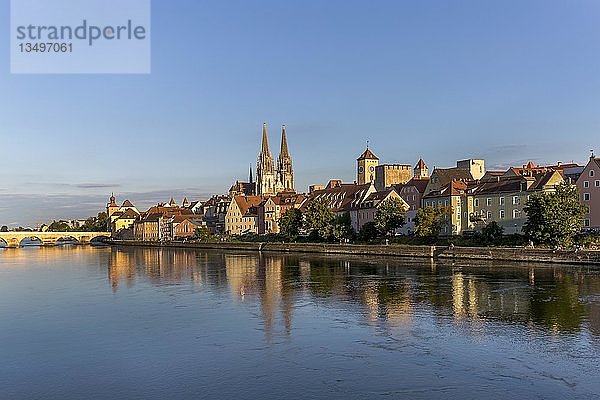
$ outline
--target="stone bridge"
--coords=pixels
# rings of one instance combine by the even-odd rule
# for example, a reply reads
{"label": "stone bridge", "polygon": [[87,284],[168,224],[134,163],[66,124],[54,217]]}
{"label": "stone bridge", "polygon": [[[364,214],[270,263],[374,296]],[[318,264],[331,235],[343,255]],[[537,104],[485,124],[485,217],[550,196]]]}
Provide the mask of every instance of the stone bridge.
{"label": "stone bridge", "polygon": [[22,241],[26,239],[36,239],[40,241],[43,246],[49,246],[56,245],[60,239],[67,240],[72,240],[76,241],[80,244],[88,244],[94,241],[99,241],[104,238],[110,238],[111,234],[108,232],[0,232],[0,246],[4,241],[7,247],[13,248],[20,247]]}

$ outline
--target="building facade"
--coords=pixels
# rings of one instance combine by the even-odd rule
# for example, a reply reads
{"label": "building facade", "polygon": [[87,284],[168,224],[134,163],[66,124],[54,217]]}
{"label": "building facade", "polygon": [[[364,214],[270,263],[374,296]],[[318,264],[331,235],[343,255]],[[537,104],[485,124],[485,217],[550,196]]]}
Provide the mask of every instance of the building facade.
{"label": "building facade", "polygon": [[264,199],[262,196],[235,196],[230,203],[227,212],[225,219],[225,233],[229,235],[242,235],[251,233],[258,234],[258,207]]}
{"label": "building facade", "polygon": [[581,198],[581,202],[588,207],[588,212],[584,218],[584,228],[598,230],[600,229],[600,158],[596,158],[593,153],[589,161],[581,174],[577,180],[576,184],[579,190]]}
{"label": "building facade", "polygon": [[382,165],[375,166],[375,186],[378,191],[381,191],[396,185],[402,184],[408,182],[412,177],[412,166],[407,164],[386,164]]}

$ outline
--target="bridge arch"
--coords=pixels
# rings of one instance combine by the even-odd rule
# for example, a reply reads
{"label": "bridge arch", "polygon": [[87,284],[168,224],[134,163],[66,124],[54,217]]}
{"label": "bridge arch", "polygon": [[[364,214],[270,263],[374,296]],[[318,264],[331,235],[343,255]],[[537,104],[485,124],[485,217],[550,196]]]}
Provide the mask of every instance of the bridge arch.
{"label": "bridge arch", "polygon": [[96,236],[90,239],[90,244],[101,244],[105,242],[103,241],[110,239],[110,235],[98,235],[100,236]]}
{"label": "bridge arch", "polygon": [[55,243],[55,245],[61,245],[76,244],[80,244],[80,239],[72,235],[70,235],[66,234],[66,235],[56,238]]}
{"label": "bridge arch", "polygon": [[19,239],[19,247],[30,246],[42,246],[44,245],[44,241],[39,237],[35,235],[30,235],[32,236],[25,236]]}
{"label": "bridge arch", "polygon": [[1,237],[0,238],[0,248],[8,248],[9,246],[9,245],[8,241]]}

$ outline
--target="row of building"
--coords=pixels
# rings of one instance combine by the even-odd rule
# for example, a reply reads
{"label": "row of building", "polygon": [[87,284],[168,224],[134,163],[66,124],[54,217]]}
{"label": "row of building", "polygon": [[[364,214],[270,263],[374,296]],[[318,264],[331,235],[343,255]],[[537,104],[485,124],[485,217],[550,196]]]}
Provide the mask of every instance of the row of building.
{"label": "row of building", "polygon": [[248,182],[237,181],[231,187],[228,194],[215,196],[205,201],[188,202],[185,198],[180,206],[172,199],[167,203],[160,203],[143,212],[139,211],[127,200],[119,207],[112,196],[107,207],[110,229],[115,237],[154,241],[175,240],[193,236],[199,227],[213,234],[224,235],[264,234],[279,233],[279,219],[289,208],[304,210],[314,199],[326,199],[335,214],[350,214],[353,229],[357,232],[367,223],[372,221],[380,204],[390,198],[399,199],[406,210],[406,223],[398,232],[404,234],[414,233],[417,210],[423,207],[448,207],[452,212],[442,230],[443,235],[456,235],[476,230],[495,220],[508,233],[520,233],[526,221],[524,207],[530,195],[537,192],[553,192],[558,184],[566,182],[577,186],[581,194],[581,202],[589,207],[589,212],[585,217],[585,228],[600,229],[600,159],[592,154],[587,165],[557,163],[553,165],[536,165],[532,162],[505,170],[486,170],[485,161],[480,159],[460,160],[451,168],[434,168],[430,171],[424,160],[420,159],[414,166],[407,164],[380,164],[379,159],[368,147],[356,160],[356,180],[350,184],[334,179],[323,185],[311,185],[307,193],[297,193],[295,189],[293,162],[289,151],[285,125],[282,129],[280,153],[276,162],[270,152],[266,123],[262,131],[262,141],[256,167],[256,182],[251,169]]}

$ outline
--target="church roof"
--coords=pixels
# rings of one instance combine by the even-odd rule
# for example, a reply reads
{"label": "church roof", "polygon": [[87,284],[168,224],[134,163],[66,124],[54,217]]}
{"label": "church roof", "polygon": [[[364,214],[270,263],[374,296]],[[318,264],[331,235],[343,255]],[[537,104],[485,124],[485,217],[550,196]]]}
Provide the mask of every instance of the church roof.
{"label": "church roof", "polygon": [[368,159],[379,160],[379,158],[372,153],[368,147],[365,151],[357,160],[363,160]]}

